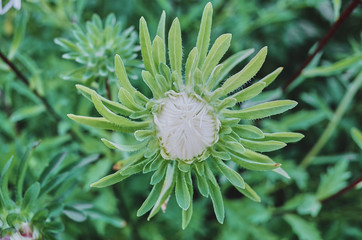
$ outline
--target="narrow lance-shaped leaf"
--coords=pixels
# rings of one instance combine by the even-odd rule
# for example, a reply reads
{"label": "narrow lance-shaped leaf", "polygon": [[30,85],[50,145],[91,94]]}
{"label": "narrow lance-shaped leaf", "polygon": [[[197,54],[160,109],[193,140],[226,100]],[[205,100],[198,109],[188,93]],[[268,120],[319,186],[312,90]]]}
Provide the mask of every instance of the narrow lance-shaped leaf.
{"label": "narrow lance-shaped leaf", "polygon": [[277,77],[282,71],[283,69],[283,67],[280,67],[278,68],[271,73],[269,74],[259,81],[259,82],[263,82],[267,85],[265,87],[269,86]]}
{"label": "narrow lance-shaped leaf", "polygon": [[170,60],[171,70],[177,72],[179,76],[181,76],[182,70],[182,44],[181,31],[180,24],[178,18],[176,18],[173,22],[169,31],[168,38],[169,58]]}
{"label": "narrow lance-shaped leaf", "polygon": [[263,47],[259,52],[241,71],[227,79],[222,86],[218,95],[222,96],[228,93],[233,91],[252,78],[259,71],[263,64],[265,60],[267,53],[267,47]]}
{"label": "narrow lance-shaped leaf", "polygon": [[163,93],[155,79],[150,72],[142,70],[142,77],[144,81],[150,89],[152,91],[153,95],[156,99],[159,98],[161,98],[163,95]]}
{"label": "narrow lance-shaped leaf", "polygon": [[215,40],[215,42],[208,53],[204,63],[202,66],[201,70],[203,74],[203,79],[204,81],[208,78],[215,67],[219,62],[229,48],[232,36],[231,34],[223,34]]}
{"label": "narrow lance-shaped leaf", "polygon": [[219,186],[214,184],[210,181],[208,183],[210,194],[211,199],[213,204],[215,214],[218,221],[218,222],[222,224],[224,220],[225,214],[224,205],[221,192]]}
{"label": "narrow lance-shaped leaf", "polygon": [[245,137],[243,138],[259,139],[264,138],[264,133],[258,128],[252,125],[238,125],[234,127],[233,128],[234,132],[235,132],[240,136]]}
{"label": "narrow lance-shaped leaf", "polygon": [[144,109],[143,107],[136,103],[135,97],[136,96],[126,90],[125,88],[121,87],[119,90],[118,95],[118,99],[119,97],[120,102],[128,108],[133,110],[133,111],[137,112]]}
{"label": "narrow lance-shaped leaf", "polygon": [[36,200],[39,195],[40,191],[40,185],[37,181],[36,183],[32,184],[27,190],[24,195],[24,198],[22,204],[22,211],[26,211],[32,208],[32,207]]}
{"label": "narrow lance-shaped leaf", "polygon": [[238,102],[242,102],[250,99],[258,95],[266,86],[267,85],[263,82],[259,82],[254,84],[239,92],[238,92],[231,96],[231,97],[236,99]]}
{"label": "narrow lance-shaped leaf", "polygon": [[176,179],[175,176],[175,167],[173,164],[169,164],[167,170],[165,179],[161,193],[150,213],[148,218],[147,219],[149,220],[158,212],[161,207],[161,205],[165,203],[171,194],[175,184]]}
{"label": "narrow lance-shaped leaf", "polygon": [[189,192],[190,192],[191,198],[190,207],[186,210],[182,210],[182,229],[184,229],[187,227],[191,220],[193,213],[193,200],[192,202],[193,196],[193,188],[191,176],[191,172],[190,171],[187,173],[186,180],[187,184]]}
{"label": "narrow lance-shaped leaf", "polygon": [[175,192],[176,198],[178,204],[182,209],[187,210],[190,206],[191,199],[190,192],[189,192],[185,178],[185,173],[181,172],[182,171],[177,171]]}
{"label": "narrow lance-shaped leaf", "polygon": [[138,210],[137,213],[137,215],[138,217],[143,215],[151,209],[155,204],[160,195],[162,190],[163,182],[159,182],[158,184],[154,185],[150,193],[147,198]]}
{"label": "narrow lance-shaped leaf", "polygon": [[262,152],[268,152],[277,150],[282,148],[286,146],[286,144],[282,142],[273,140],[262,141],[252,140],[245,139],[241,138],[240,143],[245,147],[253,151]]}
{"label": "narrow lance-shaped leaf", "polygon": [[296,106],[297,102],[290,100],[275,100],[277,101],[273,101],[260,104],[257,105],[252,107],[240,110],[231,110],[227,109],[223,110],[224,115],[227,117],[233,117],[243,119],[254,119],[263,118],[282,113]]}
{"label": "narrow lance-shaped leaf", "polygon": [[162,39],[164,43],[166,42],[165,37],[165,27],[166,13],[167,12],[163,11],[160,18],[157,30],[157,36],[158,36]]}
{"label": "narrow lance-shaped leaf", "polygon": [[[159,68],[160,63],[166,63],[166,59],[165,44],[163,40],[157,35],[156,36],[152,45],[152,54],[155,64],[157,71]],[[159,72],[158,70],[157,72]]]}
{"label": "narrow lance-shaped leaf", "polygon": [[296,142],[300,140],[304,137],[304,135],[299,133],[293,132],[280,132],[276,133],[264,133],[264,139],[262,140],[272,140],[288,143]]}
{"label": "narrow lance-shaped leaf", "polygon": [[116,131],[121,132],[134,132],[134,130],[139,128],[131,127],[125,127],[117,125],[113,123],[102,117],[92,117],[82,116],[71,114],[67,114],[68,117],[74,121],[87,126],[103,129]]}
{"label": "narrow lance-shaped leaf", "polygon": [[245,184],[245,189],[237,187],[236,188],[237,190],[247,197],[256,202],[260,202],[261,200],[257,193],[246,183]]}
{"label": "narrow lance-shaped leaf", "polygon": [[248,49],[236,53],[231,56],[221,63],[224,65],[220,73],[213,83],[212,81],[210,85],[207,90],[211,90],[219,84],[229,73],[235,66],[248,57],[254,52],[254,49]]}
{"label": "narrow lance-shaped leaf", "polygon": [[207,179],[203,176],[199,176],[201,175],[197,172],[195,174],[197,181],[198,188],[200,193],[205,197],[208,197],[209,193],[209,188],[207,183]]}
{"label": "narrow lance-shaped leaf", "polygon": [[216,163],[221,173],[229,180],[232,185],[242,188],[245,188],[245,183],[243,179],[240,175],[240,174],[228,166],[221,160],[216,160]]}
{"label": "narrow lance-shaped leaf", "polygon": [[[259,159],[252,157],[254,156],[249,156],[234,152],[231,152],[231,160],[242,167],[243,167],[250,170],[261,171],[267,171],[275,169],[281,166],[282,165],[271,160],[271,162],[262,161],[258,161],[264,159]],[[249,151],[251,150],[247,150],[245,152]],[[263,156],[267,157],[264,155],[263,155]]]}
{"label": "narrow lance-shaped leaf", "polygon": [[190,52],[186,62],[185,69],[185,83],[186,87],[189,87],[193,85],[193,81],[192,83],[193,78],[193,74],[196,68],[197,64],[198,51],[196,47],[194,47]]}
{"label": "narrow lance-shaped leaf", "polygon": [[[94,94],[98,95],[98,96],[104,105],[112,111],[121,114],[125,116],[128,116],[135,112],[134,111],[121,104],[120,103],[109,100],[99,95],[93,90],[89,88],[79,84],[77,84],[76,87],[88,100],[92,101],[92,95]],[[145,101],[147,101],[147,99],[145,96]]]}
{"label": "narrow lance-shaped leaf", "polygon": [[123,170],[134,163],[138,162],[142,159],[145,152],[145,148],[127,158],[121,161],[123,166],[121,167],[123,168],[114,173],[102,178],[96,182],[91,184],[91,187],[94,187],[101,188],[109,186],[119,182],[125,179],[131,175],[123,175],[122,172]]}
{"label": "narrow lance-shaped leaf", "polygon": [[92,100],[94,104],[95,107],[99,113],[100,114],[108,120],[113,123],[120,126],[131,127],[140,128],[148,126],[148,123],[144,122],[135,122],[128,119],[124,117],[118,115],[114,113],[104,106],[99,97],[95,94],[92,95]]}
{"label": "narrow lance-shaped leaf", "polygon": [[112,149],[117,149],[123,152],[134,152],[139,150],[143,148],[147,145],[147,141],[135,144],[125,145],[112,142],[104,138],[101,138],[102,142],[108,147]]}
{"label": "narrow lance-shaped leaf", "polygon": [[118,80],[121,86],[121,87],[125,88],[128,92],[133,93],[137,90],[131,85],[131,84],[127,75],[127,73],[123,62],[121,58],[118,54],[116,54],[115,59],[115,72]]}
{"label": "narrow lance-shaped leaf", "polygon": [[202,64],[203,64],[208,51],[210,39],[212,20],[212,15],[213,11],[211,2],[210,4],[209,2],[205,7],[203,13],[201,21],[200,28],[196,44],[196,48],[198,49],[199,53],[198,63],[198,67],[201,68]]}
{"label": "narrow lance-shaped leaf", "polygon": [[141,51],[143,60],[146,70],[150,72],[153,75],[157,74],[156,73],[156,69],[152,56],[152,50],[150,37],[146,21],[143,17],[141,17],[140,22],[140,39]]}
{"label": "narrow lance-shaped leaf", "polygon": [[13,157],[11,157],[4,166],[1,172],[0,179],[0,211],[2,208],[6,208],[9,203],[9,199],[8,184],[8,178],[10,173],[9,169],[12,163]]}

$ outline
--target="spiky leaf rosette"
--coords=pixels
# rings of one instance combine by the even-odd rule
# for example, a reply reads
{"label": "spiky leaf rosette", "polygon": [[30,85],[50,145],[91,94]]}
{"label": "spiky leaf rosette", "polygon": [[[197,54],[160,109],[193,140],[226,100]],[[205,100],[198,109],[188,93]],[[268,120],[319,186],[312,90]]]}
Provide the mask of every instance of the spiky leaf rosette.
{"label": "spiky leaf rosette", "polygon": [[103,23],[99,16],[94,14],[91,21],[86,22],[85,31],[77,25],[74,25],[72,33],[75,41],[71,41],[64,38],[59,38],[55,39],[55,43],[61,46],[67,53],[62,55],[63,58],[73,60],[82,65],[80,68],[64,76],[65,79],[77,80],[87,84],[88,85],[97,79],[102,79],[110,76],[109,72],[114,72],[113,58],[114,54],[118,54],[122,57],[128,73],[133,78],[137,78],[135,70],[141,66],[141,62],[136,59],[139,48],[136,44],[137,36],[133,26],[123,30],[122,24],[116,21],[114,14],[111,14],[107,16],[105,21]]}
{"label": "spiky leaf rosette", "polygon": [[[62,162],[65,158],[65,154],[59,154],[51,160],[46,168],[39,172],[39,176],[33,182],[29,182],[30,177],[27,166],[28,166],[31,148],[24,155],[16,167],[12,167],[14,162],[12,157],[8,160],[0,171],[0,239],[7,239],[11,240],[22,239],[36,240],[45,239],[50,240],[59,239],[59,235],[64,229],[61,216],[65,215],[73,220],[78,222],[86,220],[85,209],[81,209],[76,205],[70,203],[66,203],[69,190],[69,186],[75,183],[80,172],[88,164],[96,160],[98,156],[90,156],[78,162],[66,165]],[[11,176],[16,176],[16,182],[10,182]]]}
{"label": "spiky leaf rosette", "polygon": [[166,61],[165,12],[162,13],[156,36],[151,42],[145,18],[140,19],[140,36],[141,50],[145,68],[141,75],[153,94],[152,100],[147,98],[130,84],[121,57],[116,54],[115,61],[116,73],[121,85],[119,92],[119,102],[110,101],[98,95],[95,91],[80,85],[76,85],[80,92],[93,102],[96,109],[102,117],[91,117],[68,114],[69,117],[79,123],[95,127],[134,134],[136,144],[125,145],[102,139],[105,145],[111,148],[134,153],[130,157],[119,163],[120,170],[93,183],[92,187],[105,187],[116,183],[134,174],[141,172],[145,173],[154,172],[151,178],[152,190],[138,212],[139,217],[150,210],[149,218],[155,215],[171,195],[174,189],[177,202],[182,209],[182,227],[186,227],[192,216],[193,183],[191,172],[195,175],[200,193],[206,197],[211,197],[217,219],[221,224],[224,219],[224,208],[221,191],[214,174],[222,174],[243,194],[255,201],[260,201],[259,197],[243,179],[237,171],[229,166],[228,162],[232,161],[247,169],[260,171],[273,170],[283,175],[287,176],[278,163],[262,153],[276,150],[285,147],[286,143],[298,141],[303,135],[296,133],[263,133],[258,127],[243,124],[244,119],[258,119],[281,113],[294,107],[297,103],[290,100],[281,100],[264,103],[241,110],[235,104],[247,100],[257,95],[276,78],[281,71],[280,67],[256,83],[238,92],[231,94],[255,75],[261,67],[266,57],[267,48],[263,48],[241,71],[225,79],[231,69],[237,64],[252,54],[254,50],[247,50],[238,52],[219,64],[230,44],[231,34],[220,35],[209,50],[212,15],[212,6],[210,2],[205,7],[196,44],[187,57],[184,70],[182,67],[183,51],[180,24],[177,18],[173,21],[167,37],[169,66]]}

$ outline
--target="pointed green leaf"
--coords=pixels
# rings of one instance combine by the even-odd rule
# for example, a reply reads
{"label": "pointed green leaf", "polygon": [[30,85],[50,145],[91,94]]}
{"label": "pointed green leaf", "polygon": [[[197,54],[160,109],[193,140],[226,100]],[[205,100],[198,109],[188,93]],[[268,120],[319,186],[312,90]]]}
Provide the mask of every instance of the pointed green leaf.
{"label": "pointed green leaf", "polygon": [[68,117],[73,120],[81,124],[97,128],[110,130],[122,132],[133,132],[138,128],[132,127],[126,127],[117,125],[113,123],[102,117],[91,117],[75,115],[71,114],[67,114]]}
{"label": "pointed green leaf", "polygon": [[207,179],[203,176],[201,176],[197,171],[195,174],[197,181],[197,183],[199,191],[203,196],[208,197],[209,193],[209,187],[208,189]]}
{"label": "pointed green leaf", "polygon": [[212,148],[211,151],[211,155],[216,158],[218,159],[225,160],[230,160],[231,158],[229,154],[227,153],[229,152],[223,151],[218,151]]}
{"label": "pointed green leaf", "polygon": [[150,184],[155,185],[153,184],[158,184],[164,177],[166,173],[169,163],[168,161],[164,161],[160,167],[155,171],[151,178]]}
{"label": "pointed green leaf", "polygon": [[156,80],[158,84],[158,85],[162,92],[166,92],[170,90],[171,90],[171,86],[168,81],[163,75],[157,74],[156,75]]}
{"label": "pointed green leaf", "polygon": [[210,195],[213,205],[215,214],[218,221],[218,222],[222,224],[224,220],[225,216],[224,204],[223,202],[222,195],[220,189],[218,185],[214,185],[210,180],[208,184],[209,187]]}
{"label": "pointed green leaf", "polygon": [[[231,152],[231,160],[242,167],[243,167],[250,170],[261,171],[266,171],[275,169],[281,166],[281,164],[277,163],[276,163],[271,160],[271,162],[259,161],[265,159],[259,159],[250,154],[249,156],[240,154],[239,153]],[[250,151],[251,153],[250,149],[245,151],[246,152]]]}
{"label": "pointed green leaf", "polygon": [[221,96],[229,93],[240,87],[243,84],[255,76],[255,74],[259,71],[265,60],[267,52],[267,47],[263,47],[259,52],[241,71],[227,79],[222,86],[221,91]]}
{"label": "pointed green leaf", "polygon": [[101,100],[104,105],[112,111],[116,113],[123,114],[121,115],[128,116],[135,112],[134,111],[121,104],[120,103],[109,100],[99,95],[93,90],[89,88],[79,84],[77,84],[76,87],[88,100],[92,101],[92,95],[96,93]]}
{"label": "pointed green leaf", "polygon": [[162,39],[164,43],[166,42],[165,39],[165,27],[166,13],[167,12],[163,11],[162,12],[159,22],[157,29],[157,36],[158,36]]}
{"label": "pointed green leaf", "polygon": [[269,74],[259,81],[259,82],[263,82],[267,85],[265,87],[269,86],[277,77],[282,71],[283,69],[283,67],[280,67],[278,68],[271,73]]}
{"label": "pointed green leaf", "polygon": [[231,56],[224,61],[222,63],[223,67],[218,76],[214,81],[212,85],[207,89],[210,90],[211,90],[217,86],[229,73],[235,66],[248,57],[254,52],[254,49],[248,49],[236,53]]}
{"label": "pointed green leaf", "polygon": [[143,160],[143,156],[145,152],[145,149],[142,149],[142,150],[121,161],[122,165],[123,165],[121,169],[114,173],[102,178],[96,182],[91,184],[90,186],[93,187],[101,188],[109,186],[119,182],[125,179],[131,175],[123,175],[122,172],[123,171],[127,168],[140,161]]}
{"label": "pointed green leaf", "polygon": [[295,107],[297,104],[297,102],[290,100],[275,100],[277,101],[273,101],[259,104],[255,106],[240,110],[231,110],[227,109],[223,110],[224,116],[229,117],[235,117],[243,119],[254,119],[263,118],[282,113],[290,109]]}
{"label": "pointed green leaf", "polygon": [[8,178],[10,174],[10,170],[9,169],[11,165],[13,160],[13,155],[6,163],[1,171],[0,180],[0,211],[2,208],[6,208],[9,203],[10,198],[9,195],[8,182]]}
{"label": "pointed green leaf", "polygon": [[112,149],[117,149],[123,152],[132,152],[137,151],[143,148],[147,145],[147,141],[139,143],[137,143],[130,145],[124,145],[115,143],[108,140],[104,138],[101,138],[102,142],[108,147]]}
{"label": "pointed green leaf", "polygon": [[216,163],[220,171],[229,181],[232,185],[245,189],[245,183],[243,179],[240,175],[240,174],[228,166],[221,160],[215,160]]}
{"label": "pointed green leaf", "polygon": [[261,200],[257,193],[246,183],[245,184],[245,189],[244,189],[237,187],[236,188],[237,190],[247,197],[256,202],[260,202]]}
{"label": "pointed green leaf", "polygon": [[121,58],[117,53],[115,56],[115,72],[118,80],[121,86],[121,87],[125,88],[128,92],[133,93],[137,91],[131,84],[128,78],[126,70],[123,62]]}
{"label": "pointed green leaf", "polygon": [[145,109],[139,105],[135,102],[134,96],[136,96],[132,93],[128,92],[125,88],[121,87],[119,90],[118,94],[118,98],[122,104],[128,108],[133,110],[134,111],[139,111]]}
{"label": "pointed green leaf", "polygon": [[282,142],[287,143],[297,142],[303,138],[304,136],[304,135],[299,133],[293,132],[279,132],[277,133],[264,133],[264,139],[262,140],[273,140]]}
{"label": "pointed green leaf", "polygon": [[188,88],[189,87],[193,85],[193,74],[197,66],[197,63],[198,51],[196,47],[194,47],[190,52],[186,62],[185,69],[185,84]]}
{"label": "pointed green leaf", "polygon": [[175,176],[176,175],[175,171],[175,167],[173,164],[169,164],[167,170],[165,179],[161,193],[150,213],[148,218],[147,219],[149,220],[158,212],[161,207],[167,200],[171,194],[175,184],[176,179]]}
{"label": "pointed green leaf", "polygon": [[182,73],[182,44],[181,31],[180,24],[178,18],[175,18],[170,28],[168,36],[168,41],[169,57],[171,68],[172,71],[176,71],[180,77]]}
{"label": "pointed green leaf", "polygon": [[40,191],[40,183],[36,182],[30,186],[26,191],[22,202],[22,211],[26,211],[25,212],[32,209],[33,205],[37,199],[39,195]]}
{"label": "pointed green leaf", "polygon": [[152,57],[152,50],[150,37],[146,21],[143,17],[141,17],[140,22],[139,31],[140,31],[139,35],[140,39],[141,51],[142,56],[145,67],[146,70],[150,72],[153,76],[156,74],[156,69],[155,64]]}
{"label": "pointed green leaf", "polygon": [[178,204],[183,210],[187,210],[190,206],[191,198],[190,194],[185,178],[185,173],[181,172],[182,171],[177,171],[176,182],[175,192],[176,198]]}
{"label": "pointed green leaf", "polygon": [[250,99],[258,95],[266,86],[267,85],[263,82],[259,82],[250,86],[239,92],[238,92],[231,96],[231,97],[236,99],[238,102],[242,102]]}
{"label": "pointed green leaf", "polygon": [[316,195],[319,201],[327,198],[331,196],[339,191],[348,185],[347,181],[350,177],[352,173],[348,171],[348,161],[346,160],[340,160],[335,166],[328,168],[327,173],[323,174],[321,177],[321,182],[318,187]]}
{"label": "pointed green leaf", "polygon": [[193,212],[193,187],[191,179],[191,172],[188,172],[188,177],[187,175],[186,179],[190,179],[189,180],[187,184],[189,191],[191,195],[191,199],[190,206],[187,210],[182,210],[182,229],[185,229],[187,227],[191,220]]}
{"label": "pointed green leaf", "polygon": [[136,128],[143,128],[148,126],[149,124],[146,122],[135,122],[114,113],[104,106],[100,99],[96,94],[92,94],[92,100],[97,111],[105,118],[111,122],[119,126],[125,127]]}
{"label": "pointed green leaf", "polygon": [[152,45],[152,54],[156,69],[159,69],[159,64],[162,63],[166,63],[166,59],[165,44],[161,38],[157,34]]}
{"label": "pointed green leaf", "polygon": [[138,217],[143,215],[150,210],[154,206],[156,202],[159,197],[162,190],[163,182],[161,182],[155,185],[154,185],[150,193],[139,209],[138,208],[137,215]]}
{"label": "pointed green leaf", "polygon": [[290,225],[298,237],[298,239],[313,240],[322,240],[320,233],[314,223],[310,221],[305,220],[302,218],[296,215],[292,214],[285,214],[284,216],[284,220]]}
{"label": "pointed green leaf", "polygon": [[245,149],[243,145],[241,144],[235,139],[229,136],[225,136],[223,140],[225,144],[224,143],[224,147],[228,148],[230,150],[240,153],[244,153],[245,151]]}
{"label": "pointed green leaf", "polygon": [[233,128],[234,132],[238,134],[241,138],[245,138],[258,139],[264,138],[264,133],[258,128],[252,125],[238,125],[234,127]]}
{"label": "pointed green leaf", "polygon": [[134,132],[134,135],[137,141],[144,141],[148,139],[153,135],[154,135],[155,131],[153,130],[138,130]]}
{"label": "pointed green leaf", "polygon": [[150,89],[152,91],[153,95],[156,99],[162,97],[164,93],[160,88],[157,83],[156,80],[150,72],[142,70],[142,77],[144,81]]}
{"label": "pointed green leaf", "polygon": [[253,151],[262,152],[268,152],[277,150],[282,148],[286,146],[286,144],[282,142],[273,140],[268,140],[266,141],[263,139],[259,141],[250,140],[241,138],[240,142],[244,147],[249,149]]}
{"label": "pointed green leaf", "polygon": [[196,44],[196,48],[198,49],[199,53],[198,63],[198,67],[201,68],[202,64],[203,64],[208,51],[210,39],[212,20],[212,14],[213,12],[212,5],[210,2],[205,6],[202,17],[199,31]]}
{"label": "pointed green leaf", "polygon": [[219,62],[229,48],[232,36],[231,34],[223,34],[215,40],[215,42],[208,53],[204,63],[201,69],[203,82],[204,80],[205,82],[210,75],[213,70]]}
{"label": "pointed green leaf", "polygon": [[115,184],[125,179],[130,176],[121,175],[121,170],[118,171],[114,173],[109,175],[102,178],[96,182],[91,184],[90,186],[93,187],[100,188],[107,187],[111,185]]}
{"label": "pointed green leaf", "polygon": [[362,132],[357,129],[358,128],[352,128],[351,130],[351,134],[353,139],[362,151]]}

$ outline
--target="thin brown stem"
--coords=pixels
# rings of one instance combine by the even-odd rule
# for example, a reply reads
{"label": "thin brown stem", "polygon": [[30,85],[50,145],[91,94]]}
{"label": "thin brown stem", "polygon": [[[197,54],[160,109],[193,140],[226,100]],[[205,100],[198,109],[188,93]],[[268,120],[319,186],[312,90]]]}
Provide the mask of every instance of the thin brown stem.
{"label": "thin brown stem", "polygon": [[347,192],[353,189],[361,182],[362,182],[362,177],[360,177],[360,178],[356,180],[338,192],[331,196],[325,199],[322,199],[321,202],[324,203],[325,203],[325,202],[342,195]]}
{"label": "thin brown stem", "polygon": [[[27,86],[29,86],[29,82],[28,80],[22,72],[17,68],[13,62],[9,59],[0,51],[0,57],[9,67],[22,82]],[[32,92],[35,94],[45,107],[46,108],[48,113],[57,121],[59,121],[62,119],[59,114],[57,114],[50,104],[47,99],[40,95],[37,91],[33,90]]]}
{"label": "thin brown stem", "polygon": [[109,79],[107,78],[106,77],[105,82],[106,94],[108,99],[111,100],[112,100],[111,97],[111,92],[109,83]]}
{"label": "thin brown stem", "polygon": [[353,11],[361,2],[361,0],[352,0],[351,2],[343,12],[338,19],[332,26],[327,33],[322,39],[319,43],[317,47],[314,51],[304,62],[300,68],[287,82],[283,87],[283,91],[285,91],[289,85],[295,81],[301,74],[305,68],[306,68],[316,55],[328,42],[333,36],[338,29],[339,29],[342,24],[350,15]]}

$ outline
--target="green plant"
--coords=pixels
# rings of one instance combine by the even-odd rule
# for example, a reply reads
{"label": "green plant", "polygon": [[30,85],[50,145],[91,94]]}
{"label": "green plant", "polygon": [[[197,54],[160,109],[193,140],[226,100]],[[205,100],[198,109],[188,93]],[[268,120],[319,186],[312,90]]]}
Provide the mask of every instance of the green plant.
{"label": "green plant", "polygon": [[112,74],[114,70],[112,59],[115,53],[120,55],[124,61],[128,73],[133,79],[138,78],[134,70],[140,67],[140,62],[136,59],[137,53],[139,47],[134,44],[137,39],[137,35],[132,26],[122,31],[122,24],[117,22],[114,14],[109,14],[103,23],[101,19],[98,15],[94,14],[91,21],[86,22],[86,26],[84,31],[79,25],[73,25],[72,33],[75,41],[71,41],[64,38],[56,38],[55,43],[61,46],[67,53],[62,55],[63,58],[73,60],[82,65],[83,66],[65,75],[63,78],[83,82],[87,85],[89,85],[96,80],[98,82],[107,80],[107,78],[112,78]]}
{"label": "green plant", "polygon": [[[18,164],[14,164],[13,157],[8,160],[0,172],[0,235],[1,239],[8,239],[5,237],[10,237],[10,239],[58,239],[58,234],[64,230],[64,226],[62,221],[61,216],[66,216],[73,220],[78,222],[85,221],[87,217],[84,211],[90,208],[83,208],[84,204],[65,203],[72,190],[77,181],[77,175],[81,173],[85,166],[94,161],[99,157],[95,155],[90,156],[77,163],[64,164],[65,154],[60,154],[54,157],[49,163],[49,165],[42,170],[31,183],[27,183],[32,176],[27,170],[29,163],[31,152],[40,142],[37,142],[25,153]],[[9,177],[13,175],[17,176],[16,182],[9,182]]]}
{"label": "green plant", "polygon": [[241,71],[227,78],[226,77],[232,68],[253,53],[252,49],[239,52],[218,64],[230,46],[231,34],[224,34],[217,38],[209,51],[212,16],[212,6],[210,2],[205,7],[196,44],[187,57],[184,71],[182,67],[183,51],[180,24],[176,17],[168,33],[168,55],[170,67],[166,64],[165,12],[161,15],[156,36],[151,44],[150,37],[145,19],[140,18],[140,45],[145,69],[142,73],[143,80],[152,92],[153,98],[149,99],[130,84],[122,58],[117,54],[115,58],[115,70],[121,86],[118,96],[120,103],[108,100],[102,97],[93,90],[77,84],[78,90],[93,102],[94,106],[102,117],[88,117],[69,114],[70,118],[82,124],[127,133],[134,133],[133,144],[126,145],[115,143],[103,138],[103,143],[110,148],[135,153],[128,158],[118,163],[121,169],[91,185],[95,187],[105,187],[116,183],[138,172],[148,173],[154,171],[151,180],[153,189],[136,214],[140,216],[151,210],[149,219],[165,206],[174,189],[178,205],[182,208],[182,227],[186,228],[192,216],[193,188],[191,172],[196,176],[199,192],[206,197],[211,196],[217,220],[222,224],[224,220],[224,207],[221,193],[215,174],[224,175],[236,189],[254,201],[261,201],[255,192],[230,165],[231,161],[246,169],[262,171],[272,170],[288,178],[281,165],[262,153],[273,151],[285,147],[286,143],[299,141],[303,134],[288,132],[264,133],[258,128],[249,124],[249,120],[259,119],[278,114],[293,108],[297,103],[290,100],[279,100],[263,103],[240,110],[237,103],[246,101],[256,96],[278,76],[283,68],[279,68],[256,83],[240,91],[240,87],[254,77],[264,63],[268,48],[263,48]]}

